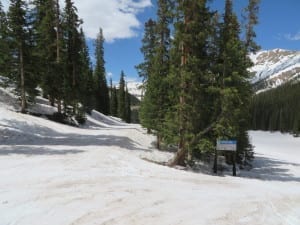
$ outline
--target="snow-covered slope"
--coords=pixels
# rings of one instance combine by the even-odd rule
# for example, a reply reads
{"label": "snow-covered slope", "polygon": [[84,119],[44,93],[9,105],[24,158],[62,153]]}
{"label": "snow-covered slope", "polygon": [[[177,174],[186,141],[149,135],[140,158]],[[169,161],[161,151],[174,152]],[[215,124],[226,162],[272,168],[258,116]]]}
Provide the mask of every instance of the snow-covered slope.
{"label": "snow-covered slope", "polygon": [[[0,91],[0,225],[7,225],[153,225],[210,225],[226,225],[230,224],[251,225],[300,225],[300,150],[300,139],[296,139],[289,135],[283,135],[278,133],[250,132],[256,152],[253,171],[240,171],[238,178],[221,173],[217,176],[189,172],[154,164],[144,160],[167,161],[173,154],[154,150],[152,142],[156,139],[148,134],[138,125],[128,125],[115,118],[107,117],[94,111],[88,119],[90,123],[84,127],[78,128],[56,123],[43,118],[17,113],[13,95],[4,95]],[[43,99],[39,99],[40,107],[43,108]]]}
{"label": "snow-covered slope", "polygon": [[300,78],[300,51],[292,51],[280,49],[273,49],[275,50],[264,51],[260,51],[256,54],[252,54],[250,57],[254,64],[250,71],[253,72],[254,76],[252,82],[255,86],[257,90],[272,88],[276,87],[288,81]]}
{"label": "snow-covered slope", "polygon": [[127,84],[128,92],[140,100],[141,100],[143,92],[142,87],[142,82],[130,81],[128,81]]}

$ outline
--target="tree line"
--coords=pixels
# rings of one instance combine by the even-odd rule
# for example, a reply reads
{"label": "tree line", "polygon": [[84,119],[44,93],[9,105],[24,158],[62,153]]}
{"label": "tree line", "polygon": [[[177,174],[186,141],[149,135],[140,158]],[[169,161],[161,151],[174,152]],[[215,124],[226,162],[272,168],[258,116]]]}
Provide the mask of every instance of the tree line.
{"label": "tree line", "polygon": [[33,103],[36,96],[40,94],[49,99],[50,104],[57,107],[57,115],[63,115],[70,114],[82,121],[85,119],[85,112],[90,113],[93,108],[107,115],[112,115],[121,117],[125,121],[130,122],[130,99],[124,78],[124,71],[120,76],[120,82],[118,91],[115,86],[108,87],[106,77],[104,54],[104,38],[102,29],[100,29],[95,42],[95,66],[92,65],[89,54],[89,50],[86,43],[86,38],[81,26],[83,22],[77,15],[77,8],[71,0],[65,0],[65,5],[63,9],[60,8],[59,0],[35,0],[28,3],[24,0],[11,0],[9,6],[8,13],[4,11],[2,4],[0,0],[0,75],[8,78],[8,84],[14,84],[16,93],[20,96],[20,104],[22,114],[27,112],[28,103]]}
{"label": "tree line", "polygon": [[243,17],[245,22],[241,23],[234,11],[232,0],[225,0],[224,14],[209,8],[209,1],[204,0],[178,1],[166,0],[157,0],[157,18],[148,20],[145,24],[145,30],[141,50],[145,58],[137,67],[139,74],[144,80],[143,85],[145,92],[140,111],[140,118],[142,125],[157,135],[157,145],[158,149],[170,144],[177,146],[177,153],[170,165],[193,163],[195,158],[203,159],[215,152],[216,139],[236,139],[238,143],[236,156],[239,164],[248,164],[253,156],[253,151],[247,134],[250,118],[249,107],[252,94],[250,80],[250,74],[248,69],[252,64],[248,56],[249,52],[254,52],[259,48],[254,40],[256,35],[254,29],[258,21],[259,0],[249,0],[248,4],[244,11]]}
{"label": "tree line", "polygon": [[251,128],[255,130],[277,131],[293,133],[295,135],[300,135],[300,104],[299,100],[300,96],[300,82],[291,82],[293,83],[288,83],[267,91],[262,92],[253,96],[251,103]]}

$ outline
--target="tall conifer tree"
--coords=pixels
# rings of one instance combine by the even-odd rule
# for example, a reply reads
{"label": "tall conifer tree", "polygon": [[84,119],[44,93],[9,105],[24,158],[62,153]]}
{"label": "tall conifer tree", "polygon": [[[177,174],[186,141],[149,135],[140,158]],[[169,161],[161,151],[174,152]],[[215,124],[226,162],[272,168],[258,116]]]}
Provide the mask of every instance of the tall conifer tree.
{"label": "tall conifer tree", "polygon": [[118,117],[118,95],[117,90],[115,86],[113,86],[111,100],[111,115],[117,117]]}
{"label": "tall conifer tree", "polygon": [[[160,148],[160,144],[164,133],[164,124],[165,115],[169,106],[168,101],[168,93],[167,95],[168,86],[167,77],[169,73],[170,63],[170,49],[171,45],[170,28],[173,18],[173,2],[168,0],[159,0],[158,3],[157,20],[156,24],[150,20],[146,25],[146,31],[144,38],[144,45],[142,49],[146,61],[140,65],[140,72],[144,77],[147,76],[145,95],[141,110],[141,121],[148,129],[152,129],[157,135],[157,148]],[[154,45],[153,50],[149,48]]]}
{"label": "tall conifer tree", "polygon": [[9,71],[10,59],[9,45],[8,26],[6,14],[3,9],[3,7],[1,1],[0,2],[0,66],[1,70],[0,72],[0,76],[8,76]]}
{"label": "tall conifer tree", "polygon": [[245,10],[246,11],[246,15],[245,18],[247,22],[246,24],[245,31],[245,42],[246,48],[248,52],[256,52],[260,48],[255,41],[256,34],[254,30],[255,25],[259,24],[258,23],[258,19],[259,7],[260,0],[249,0],[248,5]]}
{"label": "tall conifer tree", "polygon": [[100,28],[95,44],[95,48],[96,48],[95,52],[96,64],[94,71],[94,77],[96,85],[96,109],[100,112],[104,113],[104,114],[108,115],[110,110],[109,99],[109,94],[107,84],[105,68],[104,51],[104,38],[102,29]]}
{"label": "tall conifer tree", "polygon": [[80,73],[80,54],[82,43],[81,44],[80,34],[78,29],[82,22],[79,18],[77,14],[77,9],[74,4],[71,0],[65,0],[64,17],[63,25],[64,31],[63,36],[63,40],[66,53],[65,56],[65,66],[64,89],[63,87],[64,93],[64,105],[73,105],[73,113],[76,113],[78,107],[79,97]]}
{"label": "tall conifer tree", "polygon": [[21,98],[21,112],[26,112],[27,103],[26,92],[33,97],[36,94],[35,89],[37,85],[37,79],[32,72],[33,67],[32,66],[32,46],[31,31],[30,31],[27,6],[26,2],[22,0],[11,0],[8,14],[8,18],[10,34],[11,50],[14,57],[13,62],[12,79],[16,82],[17,90],[20,94]]}
{"label": "tall conifer tree", "polygon": [[178,7],[178,12],[179,18],[176,26],[176,31],[174,43],[177,55],[172,56],[177,60],[178,68],[175,64],[175,73],[179,73],[179,77],[175,77],[171,74],[174,79],[178,79],[178,83],[180,87],[179,94],[179,102],[177,102],[179,127],[179,148],[176,156],[170,165],[180,164],[184,165],[186,159],[190,160],[194,150],[198,148],[203,135],[210,126],[212,113],[209,111],[210,97],[207,90],[214,79],[210,71],[210,65],[209,42],[212,32],[210,29],[212,21],[212,15],[207,8],[205,0],[199,1],[194,1],[180,1]]}
{"label": "tall conifer tree", "polygon": [[94,97],[95,87],[93,77],[93,72],[91,67],[91,63],[90,59],[88,45],[87,47],[85,35],[82,29],[80,29],[81,48],[80,53],[80,75],[81,73],[80,80],[79,90],[80,92],[80,100],[84,107],[86,112],[90,112],[94,108],[94,104],[95,100],[94,101],[95,95]]}
{"label": "tall conifer tree", "polygon": [[9,69],[11,61],[11,57],[9,49],[9,40],[8,27],[8,23],[6,14],[3,9],[3,7],[1,1],[0,2],[0,68],[1,68],[0,72],[0,76],[6,76],[6,78],[9,74]]}
{"label": "tall conifer tree", "polygon": [[127,85],[126,84],[125,95],[125,121],[128,123],[132,122],[131,121],[131,105],[130,94],[129,94]]}
{"label": "tall conifer tree", "polygon": [[143,62],[136,66],[136,68],[138,71],[139,76],[143,78],[143,82],[147,83],[147,81],[150,75],[154,69],[154,65],[155,47],[157,43],[156,32],[156,23],[154,20],[150,19],[145,23],[144,28],[144,36],[142,40],[142,45],[141,49],[140,49],[144,57],[144,62]]}
{"label": "tall conifer tree", "polygon": [[155,129],[153,119],[155,116],[153,113],[154,110],[152,109],[153,105],[151,95],[152,90],[150,90],[151,80],[149,82],[149,78],[150,78],[154,72],[154,64],[155,50],[157,42],[156,26],[156,22],[150,19],[145,23],[144,32],[144,38],[143,36],[141,51],[144,57],[144,61],[140,64],[136,66],[139,76],[143,78],[143,87],[142,87],[146,94],[143,97],[141,105],[139,112],[141,124],[149,130]]}
{"label": "tall conifer tree", "polygon": [[57,57],[57,24],[56,20],[59,15],[56,15],[57,11],[56,7],[57,7],[55,0],[47,0],[43,1],[37,0],[35,3],[35,23],[34,23],[36,30],[36,44],[35,53],[37,57],[38,61],[37,67],[39,68],[37,72],[41,75],[42,79],[41,86],[43,90],[44,94],[48,96],[52,106],[54,106],[55,99],[61,99],[63,94],[62,89],[61,80],[63,77],[63,71],[59,65]]}
{"label": "tall conifer tree", "polygon": [[123,119],[125,122],[126,118],[126,112],[125,95],[125,76],[124,71],[121,71],[119,84],[118,97],[118,114],[119,118]]}
{"label": "tall conifer tree", "polygon": [[237,155],[239,163],[244,158],[250,159],[252,156],[252,152],[247,133],[249,116],[249,109],[251,94],[251,86],[249,82],[250,74],[247,69],[250,64],[250,60],[247,56],[247,48],[240,38],[240,26],[236,16],[233,11],[232,0],[226,0],[225,8],[224,21],[221,26],[220,41],[220,69],[219,74],[221,75],[218,79],[220,90],[220,110],[221,116],[215,130],[218,138],[227,139],[237,139],[238,143],[238,150]]}

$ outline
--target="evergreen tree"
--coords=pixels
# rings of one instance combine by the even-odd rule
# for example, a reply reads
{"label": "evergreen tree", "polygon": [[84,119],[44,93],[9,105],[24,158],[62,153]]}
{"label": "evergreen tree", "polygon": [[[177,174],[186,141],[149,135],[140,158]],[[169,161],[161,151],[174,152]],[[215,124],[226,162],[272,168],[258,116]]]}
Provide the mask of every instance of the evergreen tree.
{"label": "evergreen tree", "polygon": [[256,34],[254,30],[255,25],[259,24],[258,23],[258,18],[259,6],[260,0],[249,0],[249,2],[247,8],[245,9],[246,13],[245,20],[246,18],[247,23],[245,29],[245,45],[248,52],[256,52],[260,48],[254,40],[256,36]]}
{"label": "evergreen tree", "polygon": [[117,117],[118,117],[118,95],[116,87],[114,86],[112,89],[111,104],[111,115]]}
{"label": "evergreen tree", "polygon": [[110,101],[109,99],[110,105],[110,113],[112,116],[113,112],[113,104],[112,100],[113,96],[113,82],[111,77],[110,80],[110,84],[109,91],[109,95]]}
{"label": "evergreen tree", "polygon": [[[59,0],[57,0],[55,1],[56,5],[55,10],[56,8],[56,15],[55,13],[56,19],[55,17],[56,27],[56,68],[61,72],[59,73],[63,73],[64,72],[61,58],[62,46],[62,42],[61,21]],[[58,113],[60,114],[62,110],[62,103],[61,101],[63,97],[63,87],[61,83],[60,84],[59,95],[57,98],[57,103]]]}
{"label": "evergreen tree", "polygon": [[140,77],[142,77],[143,81],[143,82],[147,82],[148,79],[154,68],[153,64],[154,64],[155,47],[157,43],[156,32],[156,22],[151,19],[150,19],[145,23],[144,32],[144,36],[142,40],[142,45],[141,49],[140,49],[144,57],[144,62],[143,62],[136,66],[136,68]]}
{"label": "evergreen tree", "polygon": [[125,96],[125,75],[123,71],[121,71],[119,84],[118,97],[118,117],[124,120],[126,119],[126,113]]}
{"label": "evergreen tree", "polygon": [[144,57],[144,62],[136,66],[139,76],[143,78],[143,90],[147,93],[143,97],[140,109],[140,114],[139,112],[141,124],[149,130],[152,129],[156,129],[153,125],[153,119],[155,116],[153,113],[150,94],[152,91],[149,87],[149,82],[152,83],[148,79],[154,72],[154,63],[155,51],[155,47],[157,43],[156,26],[156,22],[151,19],[149,19],[145,24],[144,38],[143,36],[141,51]]}
{"label": "evergreen tree", "polygon": [[292,133],[297,136],[300,132],[300,121],[299,115],[300,105],[299,101],[300,89],[300,83],[295,82],[291,82],[270,90],[254,95],[251,102],[251,129],[258,130],[263,130],[276,131],[287,132]]}
{"label": "evergreen tree", "polygon": [[250,74],[247,69],[251,65],[250,60],[247,56],[247,49],[240,38],[240,26],[236,16],[233,12],[232,0],[226,0],[225,8],[224,21],[221,26],[220,43],[220,59],[219,63],[220,67],[218,81],[220,88],[220,96],[219,100],[220,112],[220,117],[215,130],[218,139],[237,139],[238,143],[237,157],[239,162],[251,159],[252,155],[252,149],[247,134],[249,114],[249,105],[252,93],[251,90],[251,86],[249,82]]}
{"label": "evergreen tree", "polygon": [[73,107],[73,114],[76,114],[78,110],[78,104],[80,100],[79,93],[80,88],[81,64],[80,60],[81,60],[80,52],[82,49],[82,42],[79,31],[79,27],[82,22],[78,17],[77,13],[77,9],[74,4],[71,0],[66,0],[65,3],[63,23],[62,25],[64,33],[63,34],[63,39],[65,51],[64,60],[65,70],[63,87],[65,111],[67,106],[70,105]]}
{"label": "evergreen tree", "polygon": [[84,33],[82,29],[80,29],[81,48],[80,53],[80,74],[81,74],[79,82],[80,100],[83,105],[84,111],[89,112],[89,114],[94,107],[94,95],[95,89],[93,79],[93,72],[91,68],[91,64],[88,47],[86,43],[86,39]]}
{"label": "evergreen tree", "polygon": [[9,74],[9,67],[11,62],[11,58],[10,54],[9,45],[8,23],[7,19],[6,14],[3,9],[3,7],[1,1],[0,2],[0,68],[1,68],[0,72],[0,76],[8,76]]}
{"label": "evergreen tree", "polygon": [[95,44],[96,49],[95,52],[96,64],[94,72],[94,77],[96,85],[96,101],[97,101],[96,105],[96,109],[100,112],[104,113],[105,115],[109,114],[110,107],[109,102],[109,96],[106,77],[105,69],[104,52],[104,38],[102,29],[100,28]]}
{"label": "evergreen tree", "polygon": [[[177,14],[177,21],[175,25],[175,35],[172,52],[171,68],[168,78],[171,89],[169,95],[171,110],[166,114],[167,140],[178,141],[178,151],[170,165],[185,164],[195,157],[201,157],[207,154],[211,155],[215,148],[216,139],[238,139],[238,150],[237,155],[239,163],[247,164],[253,155],[247,132],[249,116],[249,103],[251,95],[250,74],[247,69],[251,64],[247,54],[254,45],[254,35],[250,31],[255,24],[249,29],[248,44],[240,39],[240,25],[232,9],[232,0],[226,0],[223,22],[219,22],[218,14],[210,11],[205,0],[201,1],[178,1]],[[178,121],[177,125],[174,121]]]}
{"label": "evergreen tree", "polygon": [[17,86],[17,90],[20,94],[21,98],[21,112],[24,113],[26,112],[27,103],[26,92],[33,98],[36,93],[35,88],[36,88],[38,81],[32,72],[33,67],[32,66],[33,61],[32,58],[32,42],[30,34],[31,34],[28,16],[27,11],[27,5],[25,1],[21,0],[11,0],[8,15],[8,21],[10,33],[11,50],[13,57],[14,55],[11,75],[11,79],[15,82]]}
{"label": "evergreen tree", "polygon": [[[167,77],[169,73],[170,63],[170,48],[171,46],[170,27],[173,17],[172,13],[173,7],[173,2],[168,0],[158,0],[158,10],[157,14],[158,20],[156,24],[150,19],[146,25],[146,31],[142,51],[144,55],[145,61],[144,63],[140,65],[140,75],[147,79],[146,84],[146,89],[145,94],[141,108],[141,121],[143,125],[149,129],[151,129],[157,134],[157,147],[159,150],[164,131],[164,124],[165,115],[169,106],[168,99],[168,86]],[[151,49],[154,44],[154,50]]]}
{"label": "evergreen tree", "polygon": [[[213,121],[210,103],[213,100],[208,91],[211,85],[213,87],[214,78],[212,75],[210,65],[211,61],[209,52],[210,40],[212,33],[211,27],[212,19],[212,15],[206,5],[206,1],[180,1],[178,7],[178,21],[175,26],[176,30],[174,43],[175,53],[173,56],[175,62],[170,77],[177,80],[179,87],[179,102],[175,103],[178,110],[177,120],[179,121],[178,127],[179,133],[178,141],[179,142],[177,155],[171,163],[171,165],[179,164],[184,165],[186,159],[191,160],[194,151],[198,150],[202,150],[203,143],[209,143],[202,137],[213,128],[211,124]],[[180,77],[175,75],[180,73]]]}
{"label": "evergreen tree", "polygon": [[40,74],[42,78],[41,85],[45,96],[48,96],[51,104],[53,107],[55,99],[61,99],[63,95],[62,89],[63,89],[61,81],[62,77],[63,77],[62,70],[57,57],[57,27],[56,18],[60,15],[57,15],[56,2],[53,0],[45,0],[43,1],[37,0],[33,3],[35,3],[35,23],[34,23],[36,31],[36,47],[34,52],[37,57],[37,73]]}
{"label": "evergreen tree", "polygon": [[127,123],[131,123],[131,106],[130,95],[128,91],[128,87],[126,85],[125,94],[125,120]]}

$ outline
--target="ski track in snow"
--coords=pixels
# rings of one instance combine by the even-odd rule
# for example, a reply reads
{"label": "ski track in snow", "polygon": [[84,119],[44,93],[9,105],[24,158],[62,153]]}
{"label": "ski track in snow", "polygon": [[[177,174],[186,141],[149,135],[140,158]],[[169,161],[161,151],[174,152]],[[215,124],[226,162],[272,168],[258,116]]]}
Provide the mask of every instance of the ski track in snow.
{"label": "ski track in snow", "polygon": [[1,96],[0,102],[0,225],[141,225],[228,225],[238,224],[265,225],[300,225],[300,139],[286,135],[256,131],[251,131],[250,135],[255,146],[256,157],[252,171],[240,171],[239,178],[228,175],[215,176],[179,170],[151,163],[140,158],[145,158],[158,161],[166,161],[172,157],[171,153],[157,151],[153,147],[154,137],[149,135],[138,125],[128,125],[117,119],[94,112],[89,116],[87,125],[82,128],[77,128],[55,123],[45,119],[13,112],[16,106],[12,107],[6,103],[12,101],[11,96]]}

